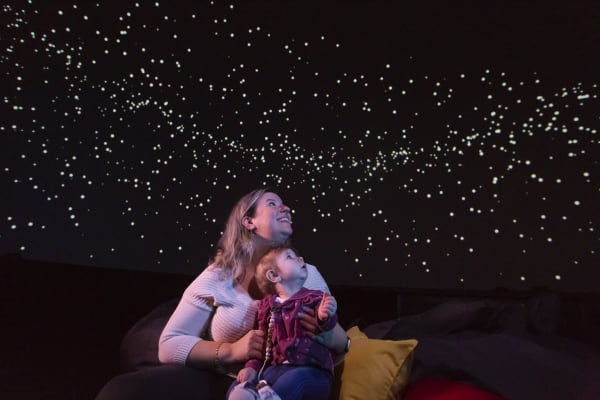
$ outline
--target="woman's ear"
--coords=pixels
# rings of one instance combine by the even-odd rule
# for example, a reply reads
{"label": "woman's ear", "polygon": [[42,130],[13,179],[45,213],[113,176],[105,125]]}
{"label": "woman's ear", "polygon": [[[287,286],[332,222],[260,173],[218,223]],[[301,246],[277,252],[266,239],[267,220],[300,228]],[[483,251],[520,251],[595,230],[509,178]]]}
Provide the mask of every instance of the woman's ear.
{"label": "woman's ear", "polygon": [[251,217],[247,216],[244,216],[242,219],[242,225],[248,230],[253,231],[255,228],[255,226],[253,222],[252,221]]}
{"label": "woman's ear", "polygon": [[280,281],[280,278],[276,271],[272,269],[271,269],[267,271],[266,276],[268,280],[274,283],[276,283]]}

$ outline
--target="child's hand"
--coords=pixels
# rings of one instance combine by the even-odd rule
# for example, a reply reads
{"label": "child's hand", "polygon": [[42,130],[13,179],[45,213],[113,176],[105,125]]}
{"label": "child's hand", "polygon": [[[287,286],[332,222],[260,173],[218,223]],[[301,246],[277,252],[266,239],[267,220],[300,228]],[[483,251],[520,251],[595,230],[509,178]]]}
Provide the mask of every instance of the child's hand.
{"label": "child's hand", "polygon": [[257,375],[257,371],[252,368],[247,367],[242,369],[238,372],[237,378],[238,382],[251,382],[255,379]]}
{"label": "child's hand", "polygon": [[322,300],[318,308],[317,314],[319,321],[324,321],[328,319],[333,316],[336,312],[337,308],[337,303],[334,297],[324,292]]}

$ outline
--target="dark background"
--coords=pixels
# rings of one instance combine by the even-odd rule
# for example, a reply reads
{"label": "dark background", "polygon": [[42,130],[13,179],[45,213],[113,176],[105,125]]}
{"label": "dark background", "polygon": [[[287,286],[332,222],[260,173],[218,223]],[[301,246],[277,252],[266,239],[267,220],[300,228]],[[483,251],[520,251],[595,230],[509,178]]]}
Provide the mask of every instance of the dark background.
{"label": "dark background", "polygon": [[0,101],[0,254],[20,254],[26,259],[134,270],[198,274],[210,259],[229,209],[244,192],[265,185],[274,186],[294,211],[294,244],[331,284],[443,289],[548,288],[571,292],[597,292],[599,285],[599,131],[600,3],[595,1],[451,2],[406,2],[354,1],[311,2],[263,1],[235,2],[165,1],[31,2],[20,1],[1,6]]}

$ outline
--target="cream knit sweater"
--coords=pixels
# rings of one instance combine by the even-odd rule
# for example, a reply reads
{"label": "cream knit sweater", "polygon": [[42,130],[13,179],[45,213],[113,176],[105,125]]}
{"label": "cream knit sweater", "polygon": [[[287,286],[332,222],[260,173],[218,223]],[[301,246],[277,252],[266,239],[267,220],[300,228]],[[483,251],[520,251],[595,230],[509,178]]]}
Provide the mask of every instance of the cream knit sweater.
{"label": "cream knit sweater", "polygon": [[[258,301],[252,299],[245,290],[238,285],[234,286],[231,278],[222,278],[220,269],[209,266],[187,287],[178,305],[166,325],[159,339],[159,358],[162,363],[174,363],[184,365],[191,350],[197,342],[203,339],[232,343],[236,341],[254,327]],[[327,284],[314,265],[307,264],[308,276],[304,286],[309,289],[324,291],[330,293]]]}

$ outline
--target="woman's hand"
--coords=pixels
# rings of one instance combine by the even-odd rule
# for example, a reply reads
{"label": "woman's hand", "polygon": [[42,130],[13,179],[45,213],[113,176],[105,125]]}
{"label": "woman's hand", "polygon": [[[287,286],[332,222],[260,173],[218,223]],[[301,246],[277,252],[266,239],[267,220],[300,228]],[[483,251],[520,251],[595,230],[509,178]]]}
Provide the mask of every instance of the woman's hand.
{"label": "woman's hand", "polygon": [[319,333],[320,331],[318,326],[318,322],[315,310],[309,307],[305,306],[297,315],[303,328],[305,329],[307,334],[310,338],[314,339],[315,335]]}
{"label": "woman's hand", "polygon": [[244,362],[250,359],[261,359],[264,346],[264,334],[262,330],[251,330],[244,335],[244,336],[234,343],[230,344],[229,349],[229,355],[228,360],[231,362]]}

